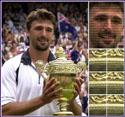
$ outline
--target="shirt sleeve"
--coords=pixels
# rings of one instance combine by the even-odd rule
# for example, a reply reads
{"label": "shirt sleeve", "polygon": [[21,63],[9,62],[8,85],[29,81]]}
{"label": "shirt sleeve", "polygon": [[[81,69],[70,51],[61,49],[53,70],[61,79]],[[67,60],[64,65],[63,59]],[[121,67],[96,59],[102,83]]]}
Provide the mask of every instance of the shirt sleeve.
{"label": "shirt sleeve", "polygon": [[80,105],[81,106],[82,106],[79,96],[79,94],[75,99],[76,103]]}
{"label": "shirt sleeve", "polygon": [[12,102],[16,102],[16,82],[15,77],[16,75],[14,67],[12,64],[11,60],[8,60],[3,66],[1,70],[1,105],[8,104],[6,103]]}

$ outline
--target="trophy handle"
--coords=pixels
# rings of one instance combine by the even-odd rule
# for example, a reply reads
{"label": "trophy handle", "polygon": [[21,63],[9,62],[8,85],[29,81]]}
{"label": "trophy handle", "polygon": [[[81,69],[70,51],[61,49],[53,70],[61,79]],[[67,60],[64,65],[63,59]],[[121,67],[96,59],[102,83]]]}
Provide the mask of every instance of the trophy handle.
{"label": "trophy handle", "polygon": [[48,78],[47,78],[41,73],[44,72],[46,73],[45,66],[42,60],[37,60],[35,64],[37,72],[40,74],[40,77],[41,75],[46,82],[48,81]]}
{"label": "trophy handle", "polygon": [[[81,77],[85,74],[86,68],[86,63],[83,61],[79,61],[77,64],[78,67],[80,72],[79,77]],[[82,72],[81,73],[81,71],[82,71]]]}
{"label": "trophy handle", "polygon": [[79,77],[82,77],[85,73],[83,70],[79,75]]}

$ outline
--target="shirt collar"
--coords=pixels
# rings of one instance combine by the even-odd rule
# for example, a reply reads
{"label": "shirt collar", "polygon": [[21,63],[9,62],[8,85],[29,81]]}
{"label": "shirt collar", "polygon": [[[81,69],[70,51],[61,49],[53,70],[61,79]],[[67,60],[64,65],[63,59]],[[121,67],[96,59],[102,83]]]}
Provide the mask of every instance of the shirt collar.
{"label": "shirt collar", "polygon": [[[21,63],[25,64],[26,65],[31,65],[31,59],[29,53],[29,49],[26,49],[28,50],[24,52],[21,58]],[[50,50],[48,58],[48,62],[54,60],[55,60],[55,58],[53,54],[52,54]]]}

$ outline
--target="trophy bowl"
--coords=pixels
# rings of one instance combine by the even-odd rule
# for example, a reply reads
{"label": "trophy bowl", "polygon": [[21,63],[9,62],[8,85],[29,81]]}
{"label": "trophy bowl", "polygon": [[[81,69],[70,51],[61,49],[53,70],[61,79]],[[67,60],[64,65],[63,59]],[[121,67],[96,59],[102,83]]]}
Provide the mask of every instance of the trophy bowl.
{"label": "trophy bowl", "polygon": [[[73,113],[69,111],[67,111],[67,107],[68,103],[67,102],[71,99],[72,99],[74,95],[73,93],[75,77],[77,76],[77,74],[80,70],[79,66],[76,64],[74,64],[74,62],[63,57],[59,58],[56,58],[58,59],[49,62],[46,66],[45,68],[44,65],[42,61],[40,60],[37,61],[35,65],[36,65],[36,68],[40,75],[44,78],[46,82],[51,78],[53,77],[55,78],[55,82],[59,81],[60,83],[60,84],[56,89],[60,88],[61,87],[63,89],[62,92],[58,93],[60,96],[60,94],[64,96],[62,98],[57,99],[59,103],[60,108],[60,112],[57,112],[52,115],[57,116],[73,116]],[[42,75],[41,71],[46,73],[48,76],[48,78],[46,78]]]}

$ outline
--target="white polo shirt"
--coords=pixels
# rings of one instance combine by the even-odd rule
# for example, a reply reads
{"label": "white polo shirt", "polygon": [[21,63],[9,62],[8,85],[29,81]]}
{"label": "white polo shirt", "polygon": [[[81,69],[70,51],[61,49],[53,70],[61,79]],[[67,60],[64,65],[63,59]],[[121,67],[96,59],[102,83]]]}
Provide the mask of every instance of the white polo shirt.
{"label": "white polo shirt", "polygon": [[[2,74],[1,91],[1,105],[8,104],[6,103],[13,102],[24,102],[32,99],[41,95],[42,95],[43,89],[43,78],[39,76],[39,75],[35,68],[31,64],[31,60],[29,56],[29,51],[27,50],[22,56],[22,54],[15,57],[9,60],[3,65],[2,70]],[[28,114],[27,116],[35,115],[40,116],[52,116],[53,114],[54,113],[59,111],[59,106],[57,106],[57,103],[59,103],[55,100],[50,103],[45,105],[33,112]],[[50,51],[49,59],[48,57],[48,62],[55,59],[51,52]],[[16,82],[16,71],[19,66],[18,77]],[[77,103],[81,105],[79,98],[77,96],[76,101]]]}

